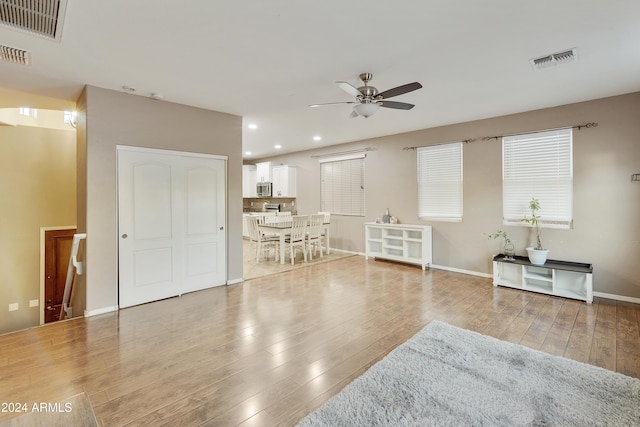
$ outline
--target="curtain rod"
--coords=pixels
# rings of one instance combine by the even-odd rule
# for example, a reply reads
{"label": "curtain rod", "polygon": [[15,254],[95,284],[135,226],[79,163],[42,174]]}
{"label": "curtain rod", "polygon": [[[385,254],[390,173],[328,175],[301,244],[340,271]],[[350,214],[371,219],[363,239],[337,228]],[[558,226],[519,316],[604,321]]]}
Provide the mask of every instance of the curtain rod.
{"label": "curtain rod", "polygon": [[[488,141],[493,139],[497,140],[504,137],[512,136],[516,136],[528,134],[539,133],[558,130],[567,129],[567,127],[560,127],[551,129],[541,130],[526,132],[516,133],[505,135],[488,136],[481,139],[483,141]],[[597,127],[598,123],[594,122],[590,122],[582,125],[574,125],[569,128],[580,130],[583,128],[589,129],[590,128]],[[447,143],[437,143],[439,144],[434,144],[419,146],[408,147],[404,147],[403,150],[416,150],[417,148],[421,148],[431,146],[449,144]],[[466,144],[476,141],[475,137],[462,140],[455,142],[462,142]]]}
{"label": "curtain rod", "polygon": [[[555,128],[551,129],[541,130],[525,132],[516,133],[504,135],[491,136],[483,137],[481,141],[486,141],[494,139],[499,139],[504,137],[525,135],[528,134],[540,133],[565,129],[570,127],[561,127],[559,128]],[[574,129],[580,130],[583,128],[587,128],[587,129],[598,126],[598,123],[594,122],[590,122],[582,125],[574,125],[569,128]]]}
{"label": "curtain rod", "polygon": [[459,142],[468,143],[473,142],[477,139],[471,138],[473,139],[468,139],[450,142],[441,143],[426,145],[420,146],[404,147],[403,150],[415,150],[419,148],[422,148],[431,146],[444,145]]}
{"label": "curtain rod", "polygon": [[314,155],[310,156],[312,158],[319,158],[332,157],[344,155],[355,154],[372,151],[375,149],[367,146],[366,148],[350,150],[339,152],[330,153]]}

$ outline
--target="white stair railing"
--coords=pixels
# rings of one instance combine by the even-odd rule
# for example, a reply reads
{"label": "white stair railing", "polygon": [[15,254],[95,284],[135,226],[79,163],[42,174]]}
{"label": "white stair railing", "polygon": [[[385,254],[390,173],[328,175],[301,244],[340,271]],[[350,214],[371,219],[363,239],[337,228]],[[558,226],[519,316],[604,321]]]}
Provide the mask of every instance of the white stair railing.
{"label": "white stair railing", "polygon": [[62,310],[60,314],[60,320],[73,317],[72,313],[72,309],[69,305],[74,277],[74,268],[77,275],[83,275],[84,263],[77,260],[77,258],[80,240],[86,239],[86,233],[77,233],[79,234],[74,234],[70,259],[69,261],[65,286],[62,304]]}

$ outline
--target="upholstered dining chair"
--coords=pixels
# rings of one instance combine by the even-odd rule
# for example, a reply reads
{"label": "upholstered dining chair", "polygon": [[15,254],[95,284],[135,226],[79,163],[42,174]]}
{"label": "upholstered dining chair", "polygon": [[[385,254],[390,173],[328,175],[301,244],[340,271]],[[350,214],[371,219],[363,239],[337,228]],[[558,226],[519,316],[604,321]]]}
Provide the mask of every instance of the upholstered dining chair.
{"label": "upholstered dining chair", "polygon": [[295,255],[295,248],[301,248],[303,252],[305,262],[307,262],[306,237],[307,234],[309,217],[306,215],[300,215],[298,216],[292,216],[291,221],[291,227],[290,231],[285,239],[285,251],[288,244],[290,254],[291,264],[294,265]]}

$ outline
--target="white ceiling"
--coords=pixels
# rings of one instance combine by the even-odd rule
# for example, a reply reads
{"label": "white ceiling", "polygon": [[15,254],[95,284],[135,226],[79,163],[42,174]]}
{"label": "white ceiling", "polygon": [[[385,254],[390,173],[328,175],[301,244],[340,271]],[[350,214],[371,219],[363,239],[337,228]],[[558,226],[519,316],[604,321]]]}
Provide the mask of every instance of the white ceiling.
{"label": "white ceiling", "polygon": [[[32,66],[21,66],[0,61],[0,86],[74,101],[85,84],[116,90],[129,85],[142,97],[158,92],[168,101],[244,116],[243,150],[253,152],[249,159],[408,131],[639,91],[640,87],[640,1],[634,0],[483,0],[406,0],[394,2],[386,0],[240,0],[234,1],[106,0],[68,0],[61,42],[50,41],[0,25],[0,44],[32,51]],[[363,72],[374,73],[373,86],[383,90],[417,80],[424,88],[392,99],[417,104],[410,112],[382,108],[371,118],[350,119],[351,105],[309,108],[309,104],[352,100],[333,83],[341,79],[359,87],[358,75]],[[577,47],[579,61],[534,72],[529,59]],[[247,130],[248,123],[258,124],[258,130]],[[314,134],[323,136],[319,143],[312,140]]]}

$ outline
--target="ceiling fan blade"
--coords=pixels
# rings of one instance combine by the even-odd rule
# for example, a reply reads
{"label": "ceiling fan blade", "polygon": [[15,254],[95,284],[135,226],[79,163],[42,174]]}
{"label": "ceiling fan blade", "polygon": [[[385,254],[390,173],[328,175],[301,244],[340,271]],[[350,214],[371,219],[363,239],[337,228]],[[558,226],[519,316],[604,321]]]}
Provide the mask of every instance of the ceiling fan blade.
{"label": "ceiling fan blade", "polygon": [[351,101],[348,101],[344,102],[333,102],[329,103],[313,104],[308,106],[313,108],[316,107],[328,106],[330,105],[347,104],[353,104],[356,102]]}
{"label": "ceiling fan blade", "polygon": [[341,81],[335,81],[336,85],[343,90],[349,94],[355,97],[357,97],[362,96],[362,95],[359,90],[347,82]]}
{"label": "ceiling fan blade", "polygon": [[412,108],[416,105],[407,103],[402,102],[388,101],[380,101],[379,103],[381,107],[396,109],[407,110],[413,109]]}
{"label": "ceiling fan blade", "polygon": [[413,82],[387,90],[378,94],[377,98],[387,99],[393,97],[407,93],[422,88],[421,84],[417,82]]}

